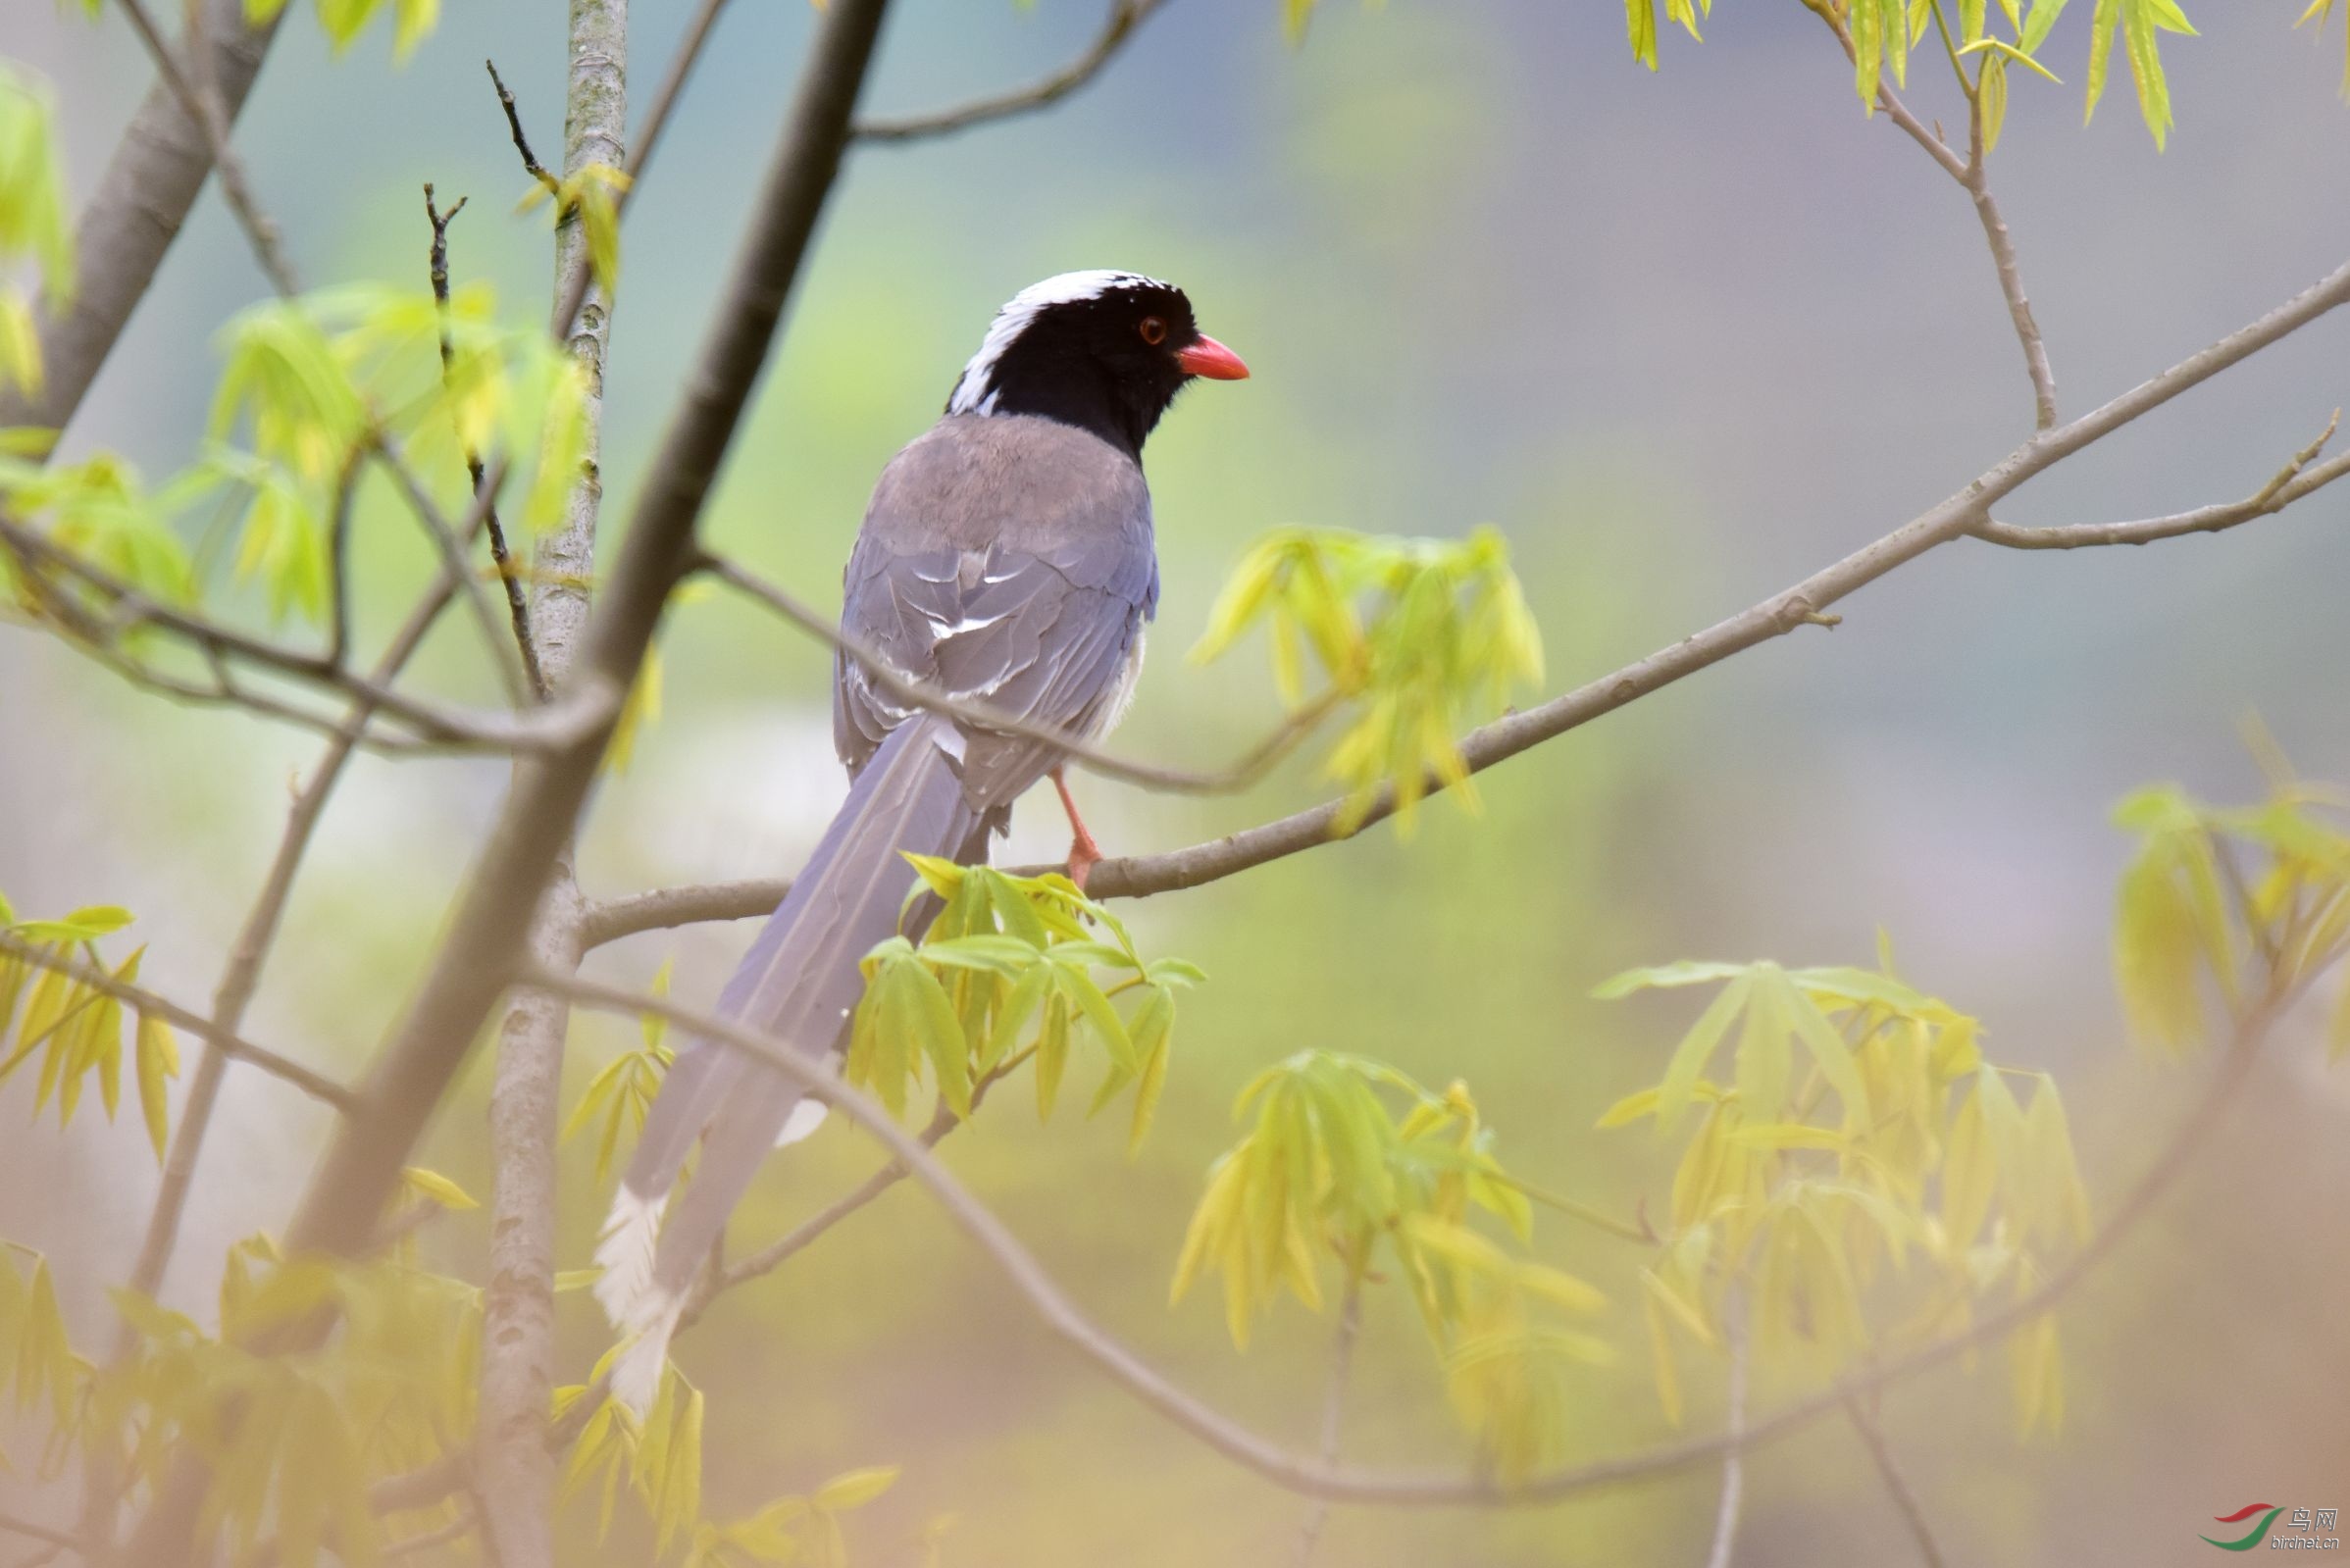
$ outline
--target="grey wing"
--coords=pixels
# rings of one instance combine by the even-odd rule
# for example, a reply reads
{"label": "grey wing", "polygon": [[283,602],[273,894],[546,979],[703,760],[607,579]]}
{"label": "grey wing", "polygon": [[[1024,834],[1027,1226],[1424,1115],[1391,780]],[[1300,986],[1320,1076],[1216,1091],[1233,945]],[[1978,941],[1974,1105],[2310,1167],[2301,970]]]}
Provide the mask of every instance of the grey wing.
{"label": "grey wing", "polygon": [[[969,550],[940,547],[900,554],[861,539],[848,568],[843,627],[909,675],[1029,722],[1090,735],[1123,695],[1156,598],[1156,567],[1147,541],[1120,530],[1092,537],[1052,541],[1031,551],[999,543]],[[1054,764],[1057,749],[1034,738],[964,727],[963,782],[967,797],[983,810],[1005,807]],[[862,765],[890,732],[916,711],[875,683],[861,665],[842,654],[837,664],[836,740],[852,770]]]}

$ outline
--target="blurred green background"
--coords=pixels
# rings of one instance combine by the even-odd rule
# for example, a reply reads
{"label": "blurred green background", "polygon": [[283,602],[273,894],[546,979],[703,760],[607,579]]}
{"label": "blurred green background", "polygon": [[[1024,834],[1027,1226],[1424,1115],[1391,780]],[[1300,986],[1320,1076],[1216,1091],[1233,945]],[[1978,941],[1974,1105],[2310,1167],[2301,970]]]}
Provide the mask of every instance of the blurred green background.
{"label": "blurred green background", "polygon": [[[1628,60],[1616,7],[1498,0],[1326,5],[1292,48],[1273,0],[1177,0],[1090,90],[1049,114],[933,144],[856,150],[709,520],[717,543],[828,608],[873,475],[931,419],[997,302],[1053,271],[1123,266],[1178,279],[1255,379],[1192,392],[1150,444],[1165,586],[1154,659],[1120,748],[1196,767],[1238,752],[1277,715],[1256,650],[1202,670],[1180,658],[1243,542],[1282,523],[1446,534],[1490,520],[1510,534],[1561,687],[1594,677],[1774,591],[1936,501],[2029,431],[2029,396],[1972,211],[1913,144],[1862,116],[1832,39],[1795,5],[1733,0],[1653,76]],[[1954,544],[1846,603],[1844,625],[1762,647],[1485,777],[1481,817],[1438,801],[1407,843],[1389,830],[1129,911],[1148,949],[1203,964],[1154,1137],[1129,1163],[1120,1116],[1037,1127],[1024,1090],[1006,1093],[945,1152],[1087,1306],[1176,1378],[1270,1435],[1311,1442],[1330,1325],[1287,1304],[1238,1355],[1210,1292],[1166,1310],[1168,1271],[1236,1089],[1264,1062],[1310,1044],[1382,1056],[1434,1085],[1467,1079],[1526,1176],[1618,1210],[1663,1202],[1671,1153],[1643,1131],[1592,1133],[1600,1109],[1659,1073],[1688,999],[1587,1000],[1617,968],[1678,956],[1866,963],[1881,925],[1913,981],[1985,1016],[1996,1055],[2061,1076],[2094,1197],[2120,1189],[2201,1081],[2126,1046],[2107,972],[2116,797],[2154,778],[2235,798],[2260,787],[2236,730],[2256,710],[2309,776],[2350,781],[2350,495],[2331,490],[2277,520],[2145,550],[2030,555]],[[2345,1091],[2297,1021],[2187,1183],[2066,1310],[2070,1420],[2057,1440],[2016,1443],[2001,1357],[1903,1385],[1885,1418],[1955,1563],[2200,1561],[2199,1531],[2249,1497],[2337,1507],[2350,1466],[2341,1314]],[[1065,1351],[918,1193],[901,1189],[692,1331],[679,1359],[708,1390],[714,1516],[861,1464],[903,1463],[905,1479],[856,1525],[864,1561],[901,1562],[940,1514],[947,1564],[1283,1562],[1303,1507],[1164,1425]],[[2236,0],[2166,50],[2181,126],[2158,157],[2122,89],[2080,128],[2085,5],[2049,46],[2070,86],[2021,78],[1994,172],[2069,413],[2082,411],[2253,317],[2342,260],[2350,139],[2336,39],[2315,48],[2284,0]],[[257,721],[164,706],[30,632],[0,633],[0,887],[31,914],[103,899],[138,909],[151,985],[203,998],[315,742]],[[377,35],[332,63],[307,14],[289,21],[237,136],[308,278],[424,281],[423,180],[474,201],[452,230],[452,272],[492,280],[517,320],[543,312],[549,252],[479,61],[494,56],[546,158],[560,150],[563,17],[551,0],[458,6],[404,67]],[[712,600],[671,620],[666,714],[593,804],[581,874],[592,892],[790,872],[844,789],[829,744],[827,657],[778,622]],[[364,762],[332,807],[251,1032],[353,1075],[402,997],[503,783],[493,762]],[[607,537],[618,529],[701,329],[809,24],[796,0],[740,0],[631,211],[607,388]],[[2250,493],[2346,399],[2344,322],[2327,321],[2028,488],[2006,516],[2029,524],[2138,517]],[[220,319],[263,290],[216,196],[208,193],[69,437],[169,472],[202,431]],[[1704,1551],[1717,1483],[1708,1471],[1518,1514],[1339,1512],[1321,1561],[1368,1565],[1689,1563]],[[60,1257],[93,1340],[153,1190],[141,1134],[87,1121],[0,1146],[0,1226]],[[910,0],[893,16],[868,107],[910,110],[1027,79],[1080,51],[1100,18],[1078,0]],[[1900,1562],[1911,1549],[1851,1431],[1824,1422],[1754,1463],[1741,1563]],[[308,1102],[240,1075],[208,1150],[170,1295],[201,1303],[228,1239],[280,1223],[324,1131]],[[76,191],[85,193],[149,73],[124,25],[7,0],[6,48],[58,85]],[[1360,1461],[1455,1466],[1465,1458],[1423,1335],[1392,1289],[1375,1294],[1345,1451]],[[1624,1363],[1576,1381],[1577,1455],[1616,1454],[1667,1438],[1637,1343],[1635,1249],[1547,1217],[1540,1255],[1609,1287]],[[1297,763],[1247,798],[1199,801],[1080,785],[1112,853],[1192,843],[1320,797]],[[735,1233],[753,1245],[862,1178],[877,1156],[839,1125],[770,1169]],[[680,999],[705,1003],[750,933],[747,926],[633,938],[597,968],[638,982],[674,957]],[[380,495],[363,523],[363,625],[381,635],[428,565]],[[482,1074],[439,1117],[430,1160],[485,1194]],[[690,7],[646,0],[631,20],[639,106]],[[473,629],[449,617],[422,678],[475,693]],[[602,1201],[578,1148],[566,1262],[584,1265]],[[1022,808],[1012,858],[1059,853],[1049,797]],[[569,1090],[634,1032],[583,1022]],[[586,1296],[566,1298],[576,1377],[605,1343]],[[479,1227],[450,1221],[434,1239],[451,1268],[479,1267]],[[1957,123],[1952,85],[1921,61],[1913,101]]]}

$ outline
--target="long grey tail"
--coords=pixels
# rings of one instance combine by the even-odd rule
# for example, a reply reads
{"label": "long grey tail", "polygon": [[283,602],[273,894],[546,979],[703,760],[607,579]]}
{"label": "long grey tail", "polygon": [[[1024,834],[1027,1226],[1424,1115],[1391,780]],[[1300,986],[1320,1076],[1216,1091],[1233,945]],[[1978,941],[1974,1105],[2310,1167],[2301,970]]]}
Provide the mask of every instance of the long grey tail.
{"label": "long grey tail", "polygon": [[[859,960],[894,933],[915,875],[902,853],[975,858],[985,853],[984,816],[966,800],[957,768],[962,738],[948,720],[925,713],[894,731],[862,771],[812,856],[722,992],[717,1012],[815,1059],[841,1047],[863,987]],[[671,1336],[700,1268],[764,1158],[802,1103],[802,1088],[779,1070],[734,1049],[697,1037],[679,1050],[617,1193],[595,1257],[604,1270],[594,1290],[616,1328],[636,1338],[614,1365],[612,1391],[642,1411],[654,1398]],[[669,1195],[698,1136],[705,1140],[702,1164],[664,1227]]]}

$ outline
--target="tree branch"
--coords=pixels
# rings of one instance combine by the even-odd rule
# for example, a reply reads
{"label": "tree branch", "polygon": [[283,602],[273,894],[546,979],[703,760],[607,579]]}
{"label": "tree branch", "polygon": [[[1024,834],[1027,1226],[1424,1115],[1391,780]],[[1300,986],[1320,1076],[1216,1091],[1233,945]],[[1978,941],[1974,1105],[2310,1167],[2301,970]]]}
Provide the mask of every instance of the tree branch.
{"label": "tree branch", "polygon": [[0,931],[0,955],[67,976],[78,984],[129,1005],[140,1014],[157,1018],[281,1080],[347,1115],[356,1108],[357,1096],[349,1089],[277,1052],[257,1044],[150,990],[123,981],[83,962]]}
{"label": "tree branch", "polygon": [[1917,1497],[1900,1470],[1881,1428],[1865,1399],[1857,1397],[1846,1400],[1847,1415],[1865,1445],[1886,1488],[1902,1515],[1927,1568],[1946,1568],[1946,1562]]}
{"label": "tree branch", "polygon": [[[72,640],[130,678],[181,696],[227,701],[332,733],[339,722],[294,709],[235,686],[222,672],[229,660],[248,664],[364,701],[437,745],[522,752],[560,749],[609,722],[620,706],[617,695],[586,688],[547,708],[518,715],[460,710],[411,697],[322,653],[306,652],[246,634],[206,617],[157,602],[139,588],[5,515],[0,515],[0,541],[26,567],[43,567],[78,582],[107,602],[106,622],[85,622]],[[215,667],[216,684],[211,691],[178,683],[124,657],[113,645],[124,632],[149,627],[198,648]]]}
{"label": "tree branch", "polygon": [[1059,71],[1027,87],[985,97],[943,111],[897,119],[859,121],[851,133],[857,140],[897,143],[948,134],[986,123],[1029,113],[1047,107],[1085,86],[1105,68],[1136,29],[1164,2],[1160,0],[1114,0],[1102,29],[1080,57]]}
{"label": "tree branch", "polygon": [[[1335,1467],[1339,1455],[1347,1391],[1351,1379],[1354,1351],[1360,1328],[1361,1275],[1351,1266],[1330,1354],[1319,1434],[1318,1454],[1324,1468]],[[1301,1528],[1294,1559],[1296,1568],[1309,1568],[1327,1524],[1332,1505],[1328,1497],[1313,1497]]]}
{"label": "tree branch", "polygon": [[2341,415],[2338,409],[2317,440],[2295,454],[2259,491],[2241,501],[2216,504],[2173,515],[2140,521],[2042,527],[2018,527],[1987,519],[1968,531],[1976,537],[2011,548],[2029,550],[2063,549],[2114,545],[2139,545],[2197,532],[2217,532],[2280,511],[2350,473],[2350,452],[2314,468],[2308,467],[2333,435]]}
{"label": "tree branch", "polygon": [[[550,691],[531,630],[528,598],[493,502],[485,509],[487,540],[507,604],[510,624],[529,688],[535,700],[544,703]],[[429,256],[429,274],[439,323],[438,349],[445,387],[452,374],[454,357],[449,322],[450,304],[447,260],[447,228],[468,201],[463,196],[445,214],[435,207],[434,185],[428,180],[423,186],[426,209],[433,232]],[[488,483],[482,455],[469,447],[462,452],[475,497],[481,497]]]}
{"label": "tree branch", "polygon": [[589,950],[642,932],[709,922],[760,917],[772,912],[790,889],[790,880],[758,879],[720,884],[656,889],[591,904],[582,915],[582,945]]}
{"label": "tree branch", "polygon": [[1743,1292],[1734,1286],[1724,1303],[1723,1322],[1728,1363],[1724,1439],[1733,1445],[1723,1455],[1721,1484],[1712,1540],[1707,1559],[1707,1568],[1731,1568],[1742,1510],[1744,1455],[1741,1446],[1745,1438],[1749,1368],[1748,1327]]}
{"label": "tree branch", "polygon": [[[536,991],[515,997],[500,1032],[488,1109],[493,1168],[489,1286],[485,1292],[474,1482],[485,1540],[498,1568],[554,1568],[555,1459],[544,1439],[557,1358],[554,1284],[558,1198],[561,1086],[570,1013],[561,997]],[[534,611],[546,683],[566,683],[588,620],[601,497],[600,449],[610,301],[592,289],[564,343],[584,381],[582,457],[558,528],[536,545]],[[627,0],[570,0],[563,171],[568,178],[592,163],[620,167],[626,111]],[[535,963],[575,971],[584,952],[578,936],[580,898],[568,840],[556,857],[527,940]],[[555,286],[587,259],[586,229],[576,214],[558,214],[553,267]],[[532,154],[513,96],[488,67],[525,166],[550,190],[560,187]]]}
{"label": "tree branch", "polygon": [[696,569],[753,598],[865,669],[875,682],[896,699],[994,733],[1020,736],[1052,746],[1092,772],[1161,791],[1194,794],[1225,793],[1245,789],[1260,780],[1339,704],[1342,694],[1334,687],[1295,710],[1230,768],[1213,773],[1200,773],[1129,761],[1093,744],[1084,734],[1054,726],[1041,725],[986,703],[950,692],[899,671],[882,651],[856,637],[784,590],[754,576],[730,559],[705,553],[696,561]]}
{"label": "tree branch", "polygon": [[182,73],[141,0],[118,0],[163,82],[201,132],[224,195],[254,252],[257,263],[281,296],[299,293],[299,286],[276,225],[257,204],[242,163],[230,144],[232,116],[218,96],[191,83]]}
{"label": "tree branch", "polygon": [[[2036,430],[2053,430],[2058,419],[2053,373],[2043,339],[2025,294],[2012,238],[1987,185],[1985,132],[1979,94],[1953,56],[1969,109],[1969,154],[1963,159],[1917,120],[1891,89],[1880,82],[1875,102],[1891,123],[1904,131],[1969,194],[1986,237],[2005,301],[2022,350],[2034,395]],[[1822,0],[1803,0],[1836,36],[1849,61],[1858,61],[1857,47],[1842,16]]]}
{"label": "tree branch", "polygon": [[[820,19],[725,295],[665,432],[646,467],[647,481],[567,687],[620,694],[633,683],[673,586],[691,558],[698,517],[761,371],[835,177],[888,0],[832,0]],[[417,1138],[438,1105],[499,992],[524,958],[524,936],[596,774],[614,720],[607,715],[558,752],[530,758],[517,775],[424,977],[379,1052],[356,1114],[344,1120],[312,1175],[284,1238],[289,1251],[347,1254],[365,1246]],[[176,1462],[131,1543],[132,1560],[165,1568],[190,1557],[207,1486],[207,1468],[189,1455]],[[325,1328],[313,1322],[302,1330],[305,1343]]]}
{"label": "tree branch", "polygon": [[[636,182],[642,177],[684,87],[695,67],[726,0],[702,0],[651,101],[635,145],[622,167],[632,182],[613,193],[616,211],[625,211]],[[584,254],[577,258],[562,281],[551,318],[551,332],[557,339],[568,341],[589,290],[590,272]]]}
{"label": "tree branch", "polygon": [[[21,426],[61,430],[69,425],[139,301],[143,298],[213,167],[206,136],[181,97],[159,76],[120,137],[99,184],[76,224],[77,274],[71,304],[61,315],[43,315],[37,327],[44,384],[37,393],[0,388],[0,428]],[[233,122],[250,90],[283,12],[249,22],[243,0],[197,0],[201,46],[203,75],[228,121]]]}
{"label": "tree branch", "polygon": [[2220,1120],[2292,993],[2272,986],[2237,1018],[2223,1061],[2203,1099],[2095,1236],[2035,1290],[1974,1320],[1967,1330],[1936,1340],[1897,1359],[1866,1365],[1740,1433],[1698,1439],[1504,1484],[1491,1478],[1369,1471],[1343,1467],[1286,1449],[1207,1406],[1161,1375],[1083,1313],[1002,1222],[873,1099],[798,1050],[726,1020],[575,976],[537,970],[519,983],[568,995],[575,1004],[627,1016],[651,1015],[763,1060],[864,1130],[902,1163],[1028,1301],[1043,1323],[1147,1405],[1226,1457],[1291,1492],[1342,1501],[1411,1507],[1530,1505],[1723,1459],[1792,1433],[1842,1407],[1844,1401],[1908,1379],[2004,1337],[2051,1310],[2103,1260],[2152,1207]]}

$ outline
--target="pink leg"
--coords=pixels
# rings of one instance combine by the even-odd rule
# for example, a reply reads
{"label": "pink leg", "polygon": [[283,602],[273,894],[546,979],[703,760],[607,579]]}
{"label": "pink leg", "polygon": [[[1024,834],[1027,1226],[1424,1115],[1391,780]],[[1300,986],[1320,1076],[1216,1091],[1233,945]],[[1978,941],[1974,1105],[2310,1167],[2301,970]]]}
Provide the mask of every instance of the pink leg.
{"label": "pink leg", "polygon": [[1100,848],[1085,825],[1065,781],[1062,768],[1054,768],[1049,774],[1072,829],[1073,837],[1066,868],[1068,877],[1082,892],[1093,867],[1103,858]]}

